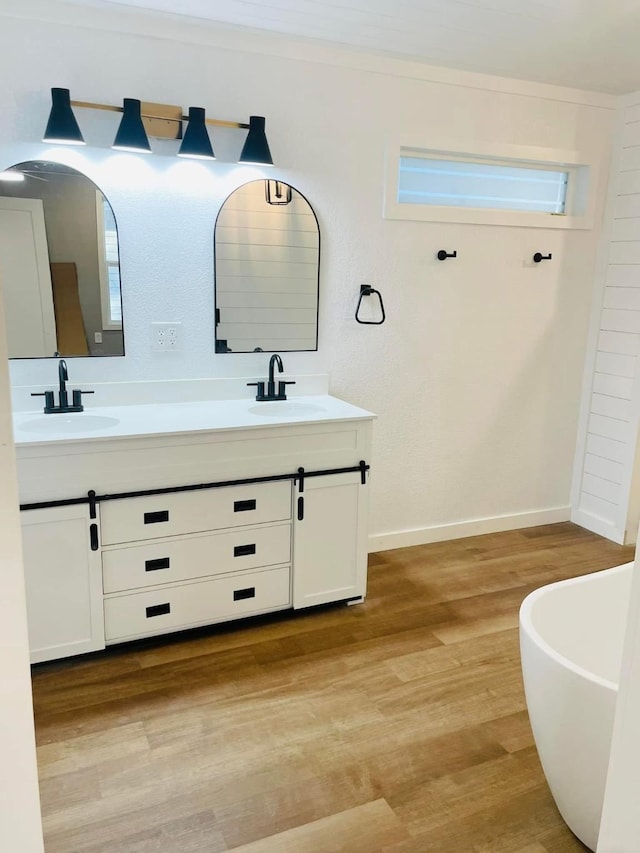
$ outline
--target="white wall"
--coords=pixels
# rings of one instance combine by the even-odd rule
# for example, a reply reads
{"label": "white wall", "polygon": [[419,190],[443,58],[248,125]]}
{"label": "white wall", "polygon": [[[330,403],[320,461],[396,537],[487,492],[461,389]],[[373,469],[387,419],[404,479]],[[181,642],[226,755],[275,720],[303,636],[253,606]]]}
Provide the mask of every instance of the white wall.
{"label": "white wall", "polygon": [[[124,97],[205,107],[212,117],[246,121],[250,113],[264,114],[276,169],[269,172],[299,188],[316,208],[321,231],[320,352],[286,355],[287,373],[330,373],[332,393],[377,412],[371,521],[372,547],[385,547],[568,518],[570,485],[596,247],[595,232],[391,221],[381,218],[386,146],[389,139],[468,141],[586,151],[606,171],[615,110],[609,97],[347,53],[269,36],[247,35],[116,10],[68,8],[53,2],[7,0],[0,24],[0,168],[31,157],[62,157],[88,174],[109,196],[120,228],[126,344],[126,358],[72,362],[71,380],[86,387],[93,380],[255,375],[265,371],[264,355],[213,355],[213,225],[219,205],[232,188],[261,174],[260,170],[232,165],[242,141],[233,131],[212,134],[219,161],[209,166],[156,155],[144,158],[110,151],[117,116],[77,111],[89,148],[64,154],[38,142],[48,116],[50,86],[69,86],[73,98],[116,104]],[[388,318],[383,327],[358,326],[353,315],[362,281],[382,291]],[[149,322],[174,320],[183,323],[183,352],[169,355],[151,353]],[[10,366],[14,383],[50,384],[56,378],[53,362],[19,362]],[[439,248],[458,250],[457,260],[440,263],[434,257]],[[536,265],[530,261],[534,251],[553,252],[553,262]]]}
{"label": "white wall", "polygon": [[0,280],[0,473],[2,484],[0,491],[0,576],[2,583],[0,598],[0,753],[3,770],[0,774],[0,849],[29,853],[38,853],[43,850],[31,694],[25,597],[18,509],[17,485],[10,413],[11,407],[1,287]]}
{"label": "white wall", "polygon": [[640,520],[640,485],[636,447],[640,422],[640,257],[640,92],[627,97],[620,108],[600,262],[595,284],[592,326],[586,369],[573,490],[573,520],[593,531],[619,542],[634,542]]}

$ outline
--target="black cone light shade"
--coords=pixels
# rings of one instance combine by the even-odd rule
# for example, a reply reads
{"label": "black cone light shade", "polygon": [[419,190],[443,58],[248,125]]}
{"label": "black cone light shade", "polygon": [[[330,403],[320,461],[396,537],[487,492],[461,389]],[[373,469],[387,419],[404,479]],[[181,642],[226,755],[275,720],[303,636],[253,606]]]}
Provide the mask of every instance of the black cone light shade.
{"label": "black cone light shade", "polygon": [[84,145],[85,143],[79,127],[72,110],[70,100],[70,93],[68,89],[58,88],[51,88],[52,106],[48,121],[43,138],[44,142]]}
{"label": "black cone light shade", "polygon": [[214,153],[205,124],[205,109],[197,107],[190,107],[188,124],[177,156],[199,159],[206,159],[211,160],[215,159]]}
{"label": "black cone light shade", "polygon": [[141,117],[141,102],[136,99],[125,98],[123,102],[123,116],[112,147],[119,150],[131,151],[139,153],[151,153],[151,149]]}
{"label": "black cone light shade", "polygon": [[238,162],[243,164],[274,165],[269,148],[265,132],[265,118],[260,116],[250,116],[248,133],[241,153]]}

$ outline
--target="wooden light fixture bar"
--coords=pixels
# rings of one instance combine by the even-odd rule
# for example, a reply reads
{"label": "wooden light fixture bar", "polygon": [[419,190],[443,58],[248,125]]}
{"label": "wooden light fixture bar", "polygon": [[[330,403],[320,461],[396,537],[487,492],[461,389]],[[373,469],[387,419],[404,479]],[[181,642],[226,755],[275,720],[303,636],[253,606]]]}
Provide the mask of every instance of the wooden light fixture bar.
{"label": "wooden light fixture bar", "polygon": [[[141,102],[141,115],[146,132],[154,138],[175,139],[182,139],[182,121],[188,121],[188,116],[184,115],[181,106],[160,104],[149,102]],[[75,107],[123,113],[122,107],[90,102],[71,100],[71,106]],[[213,126],[249,129],[249,124],[245,123],[206,118],[205,123]]]}

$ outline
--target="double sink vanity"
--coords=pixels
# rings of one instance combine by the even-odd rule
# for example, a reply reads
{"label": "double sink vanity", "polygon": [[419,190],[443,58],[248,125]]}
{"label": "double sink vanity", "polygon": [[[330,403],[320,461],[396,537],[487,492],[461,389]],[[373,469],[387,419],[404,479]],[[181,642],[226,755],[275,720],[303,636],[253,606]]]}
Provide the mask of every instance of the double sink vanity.
{"label": "double sink vanity", "polygon": [[242,398],[95,406],[80,412],[15,411],[14,426],[21,508],[31,661],[35,663],[102,649],[107,645],[264,613],[340,601],[360,602],[366,593],[368,483],[373,414],[323,393],[256,402],[240,384]]}

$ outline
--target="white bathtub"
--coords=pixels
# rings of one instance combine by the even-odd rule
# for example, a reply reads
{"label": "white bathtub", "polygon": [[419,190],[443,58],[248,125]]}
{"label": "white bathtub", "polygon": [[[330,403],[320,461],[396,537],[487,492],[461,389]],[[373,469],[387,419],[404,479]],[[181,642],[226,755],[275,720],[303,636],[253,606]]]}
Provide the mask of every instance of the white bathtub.
{"label": "white bathtub", "polygon": [[559,811],[572,832],[592,851],[596,849],[604,795],[629,598],[633,563],[548,585],[526,596],[520,610],[520,651],[527,706],[537,748],[546,778]]}

